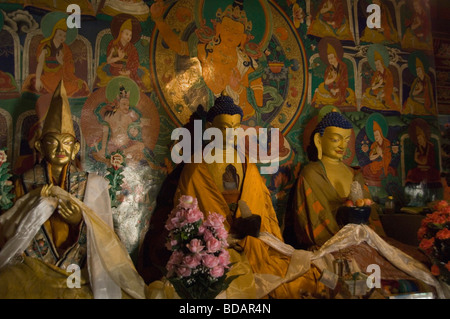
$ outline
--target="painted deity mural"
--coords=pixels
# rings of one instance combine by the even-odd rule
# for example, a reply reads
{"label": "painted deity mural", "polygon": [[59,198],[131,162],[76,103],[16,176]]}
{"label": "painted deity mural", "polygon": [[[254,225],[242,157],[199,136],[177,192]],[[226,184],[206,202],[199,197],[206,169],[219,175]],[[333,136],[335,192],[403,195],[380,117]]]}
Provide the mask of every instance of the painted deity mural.
{"label": "painted deity mural", "polygon": [[[308,146],[313,128],[324,115],[332,110],[341,112],[354,126],[343,161],[361,171],[374,199],[381,204],[392,194],[403,206],[416,205],[444,196],[444,182],[441,177],[446,170],[441,159],[441,127],[448,117],[448,104],[440,104],[438,98],[448,95],[449,42],[440,41],[434,49],[431,34],[430,8],[427,0],[214,0],[127,1],[115,0],[78,2],[81,11],[80,28],[68,27],[67,1],[43,1],[3,1],[0,5],[0,119],[1,126],[0,149],[5,149],[14,172],[17,176],[40,160],[33,146],[53,92],[61,80],[66,88],[76,132],[82,146],[77,161],[85,170],[99,174],[108,180],[115,230],[135,262],[162,186],[168,176],[179,168],[171,157],[173,129],[191,126],[193,119],[206,120],[205,112],[209,110],[218,96],[227,95],[243,110],[242,126],[253,128],[277,128],[281,132],[278,142],[278,169],[275,173],[262,175],[280,223],[284,221],[291,190],[301,170],[308,162]],[[371,3],[380,7],[380,28],[367,25],[370,14],[366,9]],[[264,144],[260,137],[256,137],[257,143]],[[423,194],[418,202],[416,194]]]}

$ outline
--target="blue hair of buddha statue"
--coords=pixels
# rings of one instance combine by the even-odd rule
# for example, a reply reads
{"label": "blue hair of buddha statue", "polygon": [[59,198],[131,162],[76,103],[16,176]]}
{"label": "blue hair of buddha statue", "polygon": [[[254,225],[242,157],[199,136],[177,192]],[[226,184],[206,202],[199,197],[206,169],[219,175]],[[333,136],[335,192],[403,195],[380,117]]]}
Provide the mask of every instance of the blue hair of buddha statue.
{"label": "blue hair of buddha statue", "polygon": [[206,121],[212,123],[215,117],[219,115],[224,114],[232,115],[239,114],[241,117],[241,121],[243,117],[243,112],[241,108],[235,104],[232,98],[228,96],[221,96],[216,99],[212,108],[207,112]]}

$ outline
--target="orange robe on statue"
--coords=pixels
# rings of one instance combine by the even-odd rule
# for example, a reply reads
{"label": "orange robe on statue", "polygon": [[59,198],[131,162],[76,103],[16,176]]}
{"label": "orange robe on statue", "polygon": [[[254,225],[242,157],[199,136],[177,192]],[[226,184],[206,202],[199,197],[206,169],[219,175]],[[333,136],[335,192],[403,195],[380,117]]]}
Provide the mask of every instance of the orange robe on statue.
{"label": "orange robe on statue", "polygon": [[[200,210],[204,212],[216,212],[222,214],[229,221],[234,218],[224,197],[216,185],[205,163],[192,163],[186,164],[181,174],[175,197],[175,203],[183,195],[189,195],[197,198]],[[277,217],[272,205],[270,194],[255,164],[247,163],[239,199],[245,201],[253,214],[261,216],[261,226],[260,231],[270,233],[282,242],[283,240]],[[258,238],[248,236],[241,240],[240,244],[254,274],[269,274],[284,278],[288,271],[291,261],[291,257],[282,254]],[[300,298],[303,293],[307,293],[315,295],[322,293],[326,287],[318,281],[320,274],[318,270],[311,265],[310,269],[300,277],[279,285],[276,289],[267,292],[263,297],[280,298],[278,299]],[[257,292],[265,291],[263,287],[256,285]],[[238,207],[235,217],[240,217],[241,213]],[[229,231],[230,225],[227,221],[225,226]]]}

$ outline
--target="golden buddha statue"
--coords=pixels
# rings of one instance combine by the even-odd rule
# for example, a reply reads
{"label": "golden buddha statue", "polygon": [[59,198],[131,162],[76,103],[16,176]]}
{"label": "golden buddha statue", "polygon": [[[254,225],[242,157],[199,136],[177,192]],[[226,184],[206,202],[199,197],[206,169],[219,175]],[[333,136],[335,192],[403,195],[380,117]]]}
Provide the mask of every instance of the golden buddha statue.
{"label": "golden buddha statue", "polygon": [[[45,119],[40,137],[35,143],[35,148],[41,153],[43,161],[24,173],[14,186],[18,200],[13,207],[0,216],[0,298],[98,298],[145,297],[145,285],[135,269],[127,252],[113,231],[111,206],[108,190],[109,183],[102,177],[82,171],[73,164],[80,147],[74,129],[68,99],[64,86],[61,81],[55,91]],[[80,289],[70,289],[72,284]],[[75,269],[74,278],[69,278]],[[77,278],[76,268],[80,271]]]}
{"label": "golden buddha statue", "polygon": [[[364,198],[370,198],[369,191],[360,172],[346,165],[342,160],[346,152],[353,128],[351,123],[339,112],[332,111],[323,116],[312,134],[308,151],[309,163],[303,168],[297,181],[291,209],[286,214],[284,235],[287,241],[295,247],[306,248],[313,246],[320,246],[341,229],[336,220],[336,214],[339,207],[343,206],[344,202],[350,195],[350,189],[353,181],[357,181],[363,188]],[[384,234],[377,212],[374,207],[369,218],[370,226],[380,233]]]}
{"label": "golden buddha statue", "polygon": [[[272,204],[270,194],[255,164],[250,162],[233,147],[236,141],[228,140],[226,134],[223,134],[223,152],[225,160],[221,163],[214,162],[208,163],[207,158],[201,163],[186,163],[181,173],[175,195],[174,203],[178,203],[178,199],[183,195],[188,195],[197,198],[200,210],[204,212],[216,212],[222,214],[226,220],[225,228],[230,232],[230,253],[233,262],[237,262],[229,273],[242,275],[233,281],[227,291],[227,297],[260,298],[264,297],[279,298],[301,298],[303,293],[318,296],[322,294],[324,287],[318,280],[320,273],[313,265],[309,270],[291,278],[291,271],[299,267],[291,265],[291,257],[282,253],[272,245],[259,238],[260,234],[270,238],[279,245],[284,245],[278,220]],[[225,133],[227,128],[238,128],[243,117],[243,111],[239,106],[235,105],[232,98],[227,96],[217,98],[214,105],[207,113],[207,127],[215,127]],[[267,273],[275,280],[271,282],[267,281]]]}

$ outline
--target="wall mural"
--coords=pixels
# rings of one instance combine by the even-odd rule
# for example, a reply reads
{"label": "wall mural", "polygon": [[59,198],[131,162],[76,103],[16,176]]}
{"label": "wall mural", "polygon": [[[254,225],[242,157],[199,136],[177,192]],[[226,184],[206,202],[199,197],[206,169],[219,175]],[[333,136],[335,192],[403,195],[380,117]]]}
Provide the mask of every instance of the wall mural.
{"label": "wall mural", "polygon": [[[171,133],[174,128],[187,125],[193,115],[200,119],[212,105],[215,98],[225,92],[244,110],[243,127],[280,128],[280,168],[275,174],[263,175],[278,216],[282,221],[288,204],[290,191],[301,169],[307,162],[306,151],[312,129],[323,114],[334,108],[343,113],[353,124],[354,128],[349,148],[344,158],[347,164],[361,169],[375,200],[382,204],[390,194],[404,205],[418,205],[430,199],[443,197],[446,182],[440,175],[447,170],[442,160],[440,127],[448,118],[448,71],[449,44],[443,40],[433,43],[429,7],[426,0],[399,1],[395,0],[226,0],[208,1],[204,0],[132,1],[114,0],[77,2],[81,10],[81,29],[67,27],[66,1],[3,1],[0,5],[0,119],[3,124],[0,149],[5,149],[16,175],[22,173],[40,159],[32,148],[54,89],[61,79],[67,90],[77,135],[83,145],[78,160],[85,169],[102,175],[109,181],[115,228],[134,261],[154,210],[159,189],[166,178],[176,167],[169,156],[172,146]],[[368,28],[366,7],[372,3],[380,6],[380,28]]]}
{"label": "wall mural", "polygon": [[[164,9],[164,2],[156,2],[151,8],[157,23],[151,46],[152,73],[158,95],[176,124],[185,124],[200,103],[208,110],[215,98],[225,91],[244,111],[243,123],[250,126],[267,126],[276,127],[283,131],[288,131],[300,113],[305,101],[306,81],[306,58],[303,46],[290,20],[276,4],[261,0],[246,1],[245,5],[252,9],[245,10],[239,6],[232,6],[233,1],[189,1],[178,1],[168,8]],[[169,25],[176,28],[179,34],[172,31]]]}

